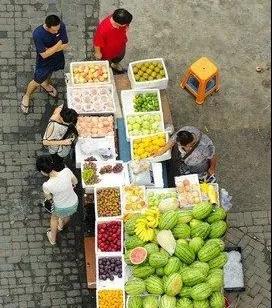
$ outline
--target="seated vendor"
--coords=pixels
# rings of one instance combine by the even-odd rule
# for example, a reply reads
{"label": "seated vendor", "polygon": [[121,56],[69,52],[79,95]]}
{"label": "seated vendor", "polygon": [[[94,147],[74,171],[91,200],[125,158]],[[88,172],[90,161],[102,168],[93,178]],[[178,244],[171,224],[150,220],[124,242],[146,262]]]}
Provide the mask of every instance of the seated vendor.
{"label": "seated vendor", "polygon": [[216,165],[215,147],[211,139],[197,128],[190,126],[184,126],[174,134],[166,145],[156,156],[161,155],[170,149],[171,149],[171,159],[168,163],[167,168],[168,169],[169,187],[174,186],[174,177],[189,174],[198,174],[200,182],[211,179],[215,175]]}

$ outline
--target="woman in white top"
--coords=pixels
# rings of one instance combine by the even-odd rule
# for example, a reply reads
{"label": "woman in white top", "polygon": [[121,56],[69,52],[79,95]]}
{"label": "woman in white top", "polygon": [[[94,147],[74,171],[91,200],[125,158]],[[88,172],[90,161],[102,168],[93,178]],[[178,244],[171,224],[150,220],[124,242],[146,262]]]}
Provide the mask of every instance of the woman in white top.
{"label": "woman in white top", "polygon": [[44,175],[49,177],[49,180],[43,184],[43,191],[46,199],[53,201],[54,205],[54,210],[51,216],[50,225],[50,230],[47,231],[47,236],[51,244],[54,245],[56,244],[56,240],[57,232],[62,230],[65,224],[69,223],[70,216],[74,214],[77,210],[78,204],[78,198],[73,188],[77,185],[78,181],[75,176],[69,168],[65,168],[58,172],[54,170],[54,163],[51,157],[46,155],[47,156],[41,156],[37,158],[36,163],[37,170],[41,172]]}

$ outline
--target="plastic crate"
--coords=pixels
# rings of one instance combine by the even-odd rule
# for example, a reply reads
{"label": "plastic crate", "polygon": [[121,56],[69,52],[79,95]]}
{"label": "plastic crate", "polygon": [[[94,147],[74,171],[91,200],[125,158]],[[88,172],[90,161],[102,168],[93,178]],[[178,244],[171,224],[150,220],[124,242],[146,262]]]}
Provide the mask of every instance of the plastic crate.
{"label": "plastic crate", "polygon": [[[95,187],[94,190],[94,196],[95,210],[95,214],[96,220],[105,220],[105,221],[109,220],[109,221],[117,219],[121,219],[123,216],[123,198],[121,190],[121,186],[118,186],[114,185],[116,186],[111,186]],[[98,215],[97,202],[98,202],[97,197],[97,191],[100,190],[106,189],[108,188],[114,188],[119,190],[120,198],[120,211],[121,211],[120,215],[116,216],[100,216]]]}
{"label": "plastic crate", "polygon": [[[133,101],[136,95],[141,94],[151,93],[155,93],[157,95],[159,104],[159,110],[156,110],[162,112],[162,106],[161,102],[160,91],[157,89],[139,89],[137,90],[125,90],[121,91],[121,102],[124,116],[128,114],[134,113],[141,114],[141,112],[139,112],[135,111],[133,104]],[[146,111],[149,112],[155,112],[153,111]]]}
{"label": "plastic crate", "polygon": [[[159,162],[171,159],[171,150],[169,150],[162,155],[154,157],[151,156],[146,158],[148,160],[152,162]],[[162,133],[156,133],[158,134],[147,135],[149,136],[135,137],[131,137],[130,140],[130,144],[131,158],[132,160],[136,160],[134,157],[133,147],[133,143],[138,139],[144,139],[145,137],[149,137],[156,136]],[[169,137],[167,133],[164,133],[164,134],[166,138],[166,143],[168,142],[169,138]]]}
{"label": "plastic crate", "polygon": [[135,113],[128,114],[125,116],[125,120],[126,136],[127,140],[128,140],[132,137],[138,137],[147,136],[151,134],[149,133],[139,133],[136,135],[131,135],[128,130],[128,117],[141,117],[147,115],[160,115],[160,120],[159,124],[160,132],[164,132],[164,126],[163,113],[161,112],[148,112],[144,113],[139,113],[141,114]]}
{"label": "plastic crate", "polygon": [[[168,85],[169,79],[165,64],[163,58],[155,58],[153,59],[148,59],[136,61],[129,63],[128,72],[128,77],[130,81],[132,90],[133,89],[137,88],[146,89],[155,88],[162,89],[166,89]],[[151,62],[149,61],[158,61],[162,63],[165,73],[165,77],[159,80],[146,81],[142,82],[138,82],[135,80],[132,68],[134,64],[147,62]]]}
{"label": "plastic crate", "polygon": [[[71,62],[70,65],[70,72],[71,82],[73,86],[77,86],[94,85],[108,84],[112,82],[111,79],[110,71],[109,66],[109,62],[107,61],[82,61],[80,62]],[[89,65],[91,64],[95,64],[99,65],[103,64],[106,67],[107,71],[108,77],[107,81],[101,82],[91,82],[79,83],[75,83],[74,77],[73,70],[76,66],[85,65]]]}
{"label": "plastic crate", "polygon": [[[80,87],[72,86],[67,87],[67,101],[68,107],[74,109],[79,114],[114,114],[116,111],[116,109],[113,92],[113,85],[109,84],[101,85],[93,86],[95,85],[88,85],[84,84]],[[111,103],[111,108],[105,109],[102,101],[106,99]]]}
{"label": "plastic crate", "polygon": [[[97,256],[113,256],[117,254],[122,254],[123,252],[123,245],[124,241],[123,234],[123,223],[122,219],[114,218],[108,218],[106,219],[102,219],[98,221],[96,221],[95,226],[95,251]],[[121,247],[120,251],[112,252],[102,252],[98,247],[97,237],[98,235],[98,225],[102,223],[108,223],[113,221],[120,222],[121,224]]]}

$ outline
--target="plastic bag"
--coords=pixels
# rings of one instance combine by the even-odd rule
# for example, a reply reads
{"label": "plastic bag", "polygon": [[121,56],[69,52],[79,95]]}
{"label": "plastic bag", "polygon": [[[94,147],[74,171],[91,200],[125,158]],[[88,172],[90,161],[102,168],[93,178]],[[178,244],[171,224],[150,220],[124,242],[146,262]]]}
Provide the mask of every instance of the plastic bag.
{"label": "plastic bag", "polygon": [[230,210],[231,206],[232,208],[232,203],[230,201],[232,200],[232,196],[230,195],[229,194],[223,187],[220,191],[220,201],[221,205],[226,211]]}

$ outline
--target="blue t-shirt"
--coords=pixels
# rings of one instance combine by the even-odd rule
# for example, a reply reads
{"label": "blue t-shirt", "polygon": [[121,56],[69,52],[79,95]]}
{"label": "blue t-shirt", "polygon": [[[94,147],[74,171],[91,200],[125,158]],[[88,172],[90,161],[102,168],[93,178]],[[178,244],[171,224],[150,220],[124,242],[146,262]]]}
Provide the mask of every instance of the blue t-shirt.
{"label": "blue t-shirt", "polygon": [[43,25],[38,26],[33,32],[33,39],[35,44],[37,55],[36,59],[36,63],[37,67],[52,67],[52,68],[59,65],[60,63],[64,63],[64,55],[63,51],[60,51],[56,53],[45,59],[42,58],[40,54],[44,52],[49,48],[53,46],[60,40],[62,40],[63,45],[64,44],[68,43],[68,39],[65,24],[61,22],[59,31],[55,34],[52,34],[45,29],[44,29]]}

